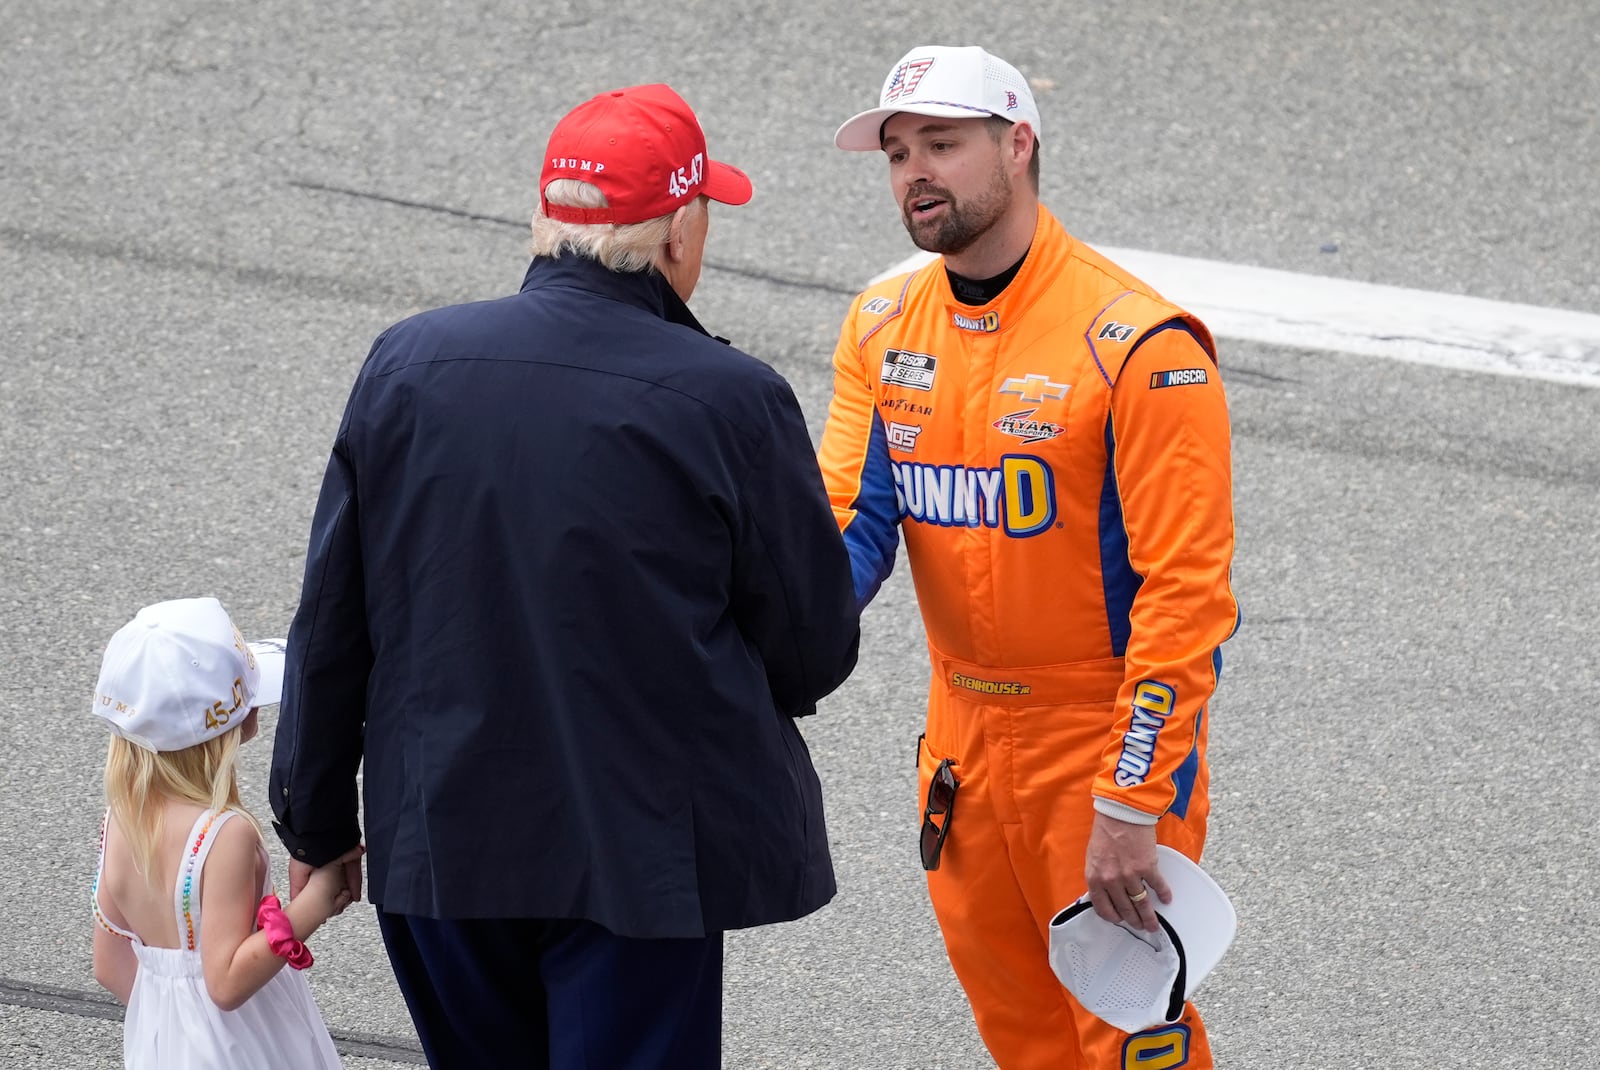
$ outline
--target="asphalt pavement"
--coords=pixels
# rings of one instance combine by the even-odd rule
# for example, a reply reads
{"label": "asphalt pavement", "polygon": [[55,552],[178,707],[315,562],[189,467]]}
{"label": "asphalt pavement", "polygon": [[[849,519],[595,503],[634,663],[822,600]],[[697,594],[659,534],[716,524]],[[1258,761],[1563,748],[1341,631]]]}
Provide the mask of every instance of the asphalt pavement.
{"label": "asphalt pavement", "polygon": [[[909,251],[877,156],[833,150],[834,126],[873,101],[888,66],[914,43],[984,43],[1035,79],[1043,118],[1043,199],[1085,241],[1332,276],[1599,313],[1600,8],[1556,0],[1431,4],[1193,3],[922,5],[913,13],[841,3],[508,3],[496,0],[331,4],[9,0],[0,55],[0,737],[0,1067],[26,1069],[118,1066],[121,1031],[91,976],[89,909],[105,735],[86,713],[100,652],[113,631],[147,601],[215,593],[250,635],[282,635],[294,611],[314,498],[341,406],[371,339],[394,319],[433,305],[506,294],[520,283],[541,151],[554,119],[593,92],[667,80],[700,111],[713,154],[748,169],[759,193],[747,208],[714,210],[706,272],[692,305],[705,323],[789,376],[817,433],[829,394],[828,358],[851,292]],[[1234,424],[1241,632],[1230,643],[1212,722],[1213,822],[1205,862],[1236,902],[1240,935],[1200,997],[1221,1067],[1405,1070],[1455,1063],[1536,1070],[1585,1064],[1600,972],[1600,866],[1589,805],[1599,787],[1600,390],[1224,340],[1221,354]],[[729,938],[726,1068],[981,1068],[990,1064],[942,950],[917,862],[914,749],[927,673],[917,608],[903,567],[867,613],[860,668],[804,729],[822,776],[841,894],[808,920]],[[319,932],[312,987],[353,1068],[415,1065],[415,1038],[365,907]],[[245,749],[245,796],[265,814],[266,742]]]}

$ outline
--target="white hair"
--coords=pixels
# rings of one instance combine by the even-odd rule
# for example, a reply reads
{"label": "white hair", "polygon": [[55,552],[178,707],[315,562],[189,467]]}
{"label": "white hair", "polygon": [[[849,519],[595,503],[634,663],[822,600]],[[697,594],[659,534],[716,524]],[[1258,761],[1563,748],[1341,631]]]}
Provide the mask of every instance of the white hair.
{"label": "white hair", "polygon": [[[544,216],[542,206],[534,208],[530,253],[535,257],[555,257],[567,252],[595,260],[614,272],[641,272],[655,268],[660,251],[669,239],[673,213],[633,224],[589,224],[558,221]],[[605,208],[608,202],[603,192],[594,184],[575,179],[555,179],[545,188],[545,200],[550,204],[582,208]]]}

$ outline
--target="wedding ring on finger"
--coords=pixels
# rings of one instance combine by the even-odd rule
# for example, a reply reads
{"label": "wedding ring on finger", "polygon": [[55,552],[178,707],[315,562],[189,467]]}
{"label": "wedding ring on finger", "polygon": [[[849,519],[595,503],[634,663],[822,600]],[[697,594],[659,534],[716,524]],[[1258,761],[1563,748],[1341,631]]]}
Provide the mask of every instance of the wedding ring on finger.
{"label": "wedding ring on finger", "polygon": [[1148,896],[1148,889],[1142,887],[1137,894],[1129,894],[1129,901],[1136,904],[1143,902]]}

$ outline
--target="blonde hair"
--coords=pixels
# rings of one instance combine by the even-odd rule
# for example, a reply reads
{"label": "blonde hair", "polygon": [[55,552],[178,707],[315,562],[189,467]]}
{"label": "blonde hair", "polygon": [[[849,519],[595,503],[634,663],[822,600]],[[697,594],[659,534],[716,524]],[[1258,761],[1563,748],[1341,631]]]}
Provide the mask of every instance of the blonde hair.
{"label": "blonde hair", "polygon": [[137,869],[154,886],[155,869],[153,864],[162,830],[163,801],[182,801],[201,805],[217,812],[233,810],[249,821],[259,838],[263,833],[257,819],[242,805],[236,777],[236,760],[241,741],[241,731],[233,730],[186,749],[168,752],[153,752],[114,735],[110,741],[104,774],[105,792],[112,815],[127,840]]}
{"label": "blonde hair", "polygon": [[[534,209],[530,253],[535,257],[555,257],[567,252],[597,261],[611,271],[626,273],[647,271],[655,267],[660,250],[669,240],[673,213],[634,224],[579,224],[553,220],[544,215],[540,205]],[[555,205],[583,208],[603,208],[608,204],[605,194],[594,184],[575,179],[554,179],[545,189],[545,201]],[[704,209],[705,197],[698,197],[694,203]]]}

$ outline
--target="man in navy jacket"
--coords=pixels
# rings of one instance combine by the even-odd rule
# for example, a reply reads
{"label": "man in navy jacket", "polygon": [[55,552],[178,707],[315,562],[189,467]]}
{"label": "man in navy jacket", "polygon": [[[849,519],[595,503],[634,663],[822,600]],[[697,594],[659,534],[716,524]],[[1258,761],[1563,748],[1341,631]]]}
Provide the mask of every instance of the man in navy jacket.
{"label": "man in navy jacket", "polygon": [[278,831],[291,853],[291,887],[360,841],[356,776],[362,761],[370,891],[396,974],[432,1066],[720,1067],[722,932],[803,917],[835,893],[817,776],[795,721],[844,680],[856,661],[858,626],[850,569],[794,393],[775,370],[708,335],[684,304],[698,281],[710,200],[742,205],[753,191],[743,172],[710,159],[691,109],[666,86],[642,86],[594,97],[557,124],[544,162],[531,265],[517,296],[421,313],[380,335],[351,392],[315,511],[300,607],[293,624],[269,789]]}

